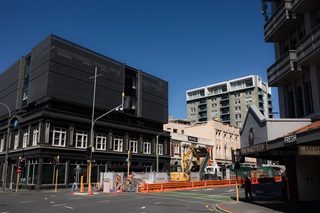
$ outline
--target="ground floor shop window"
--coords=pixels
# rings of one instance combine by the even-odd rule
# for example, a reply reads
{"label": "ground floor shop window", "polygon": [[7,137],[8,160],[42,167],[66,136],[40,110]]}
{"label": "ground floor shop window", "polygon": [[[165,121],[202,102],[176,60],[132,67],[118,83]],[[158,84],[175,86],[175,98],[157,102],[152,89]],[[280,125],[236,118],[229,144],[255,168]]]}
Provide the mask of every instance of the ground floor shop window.
{"label": "ground floor shop window", "polygon": [[[51,164],[44,163],[43,165],[42,174],[42,183],[40,184],[55,184],[56,173],[57,171],[55,167]],[[64,184],[65,182],[65,164],[59,164],[58,168],[57,166],[58,172],[58,184]]]}

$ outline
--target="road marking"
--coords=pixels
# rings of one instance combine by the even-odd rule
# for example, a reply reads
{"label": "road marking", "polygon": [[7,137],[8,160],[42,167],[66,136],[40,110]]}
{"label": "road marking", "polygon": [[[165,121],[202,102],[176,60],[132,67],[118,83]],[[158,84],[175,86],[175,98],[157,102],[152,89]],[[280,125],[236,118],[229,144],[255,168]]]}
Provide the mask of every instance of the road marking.
{"label": "road marking", "polygon": [[163,203],[161,202],[156,202],[153,204],[157,205]]}
{"label": "road marking", "polygon": [[26,203],[35,202],[31,200],[32,201],[20,201],[20,203]]}
{"label": "road marking", "polygon": [[64,207],[71,209],[75,209],[73,207],[66,206]]}
{"label": "road marking", "polygon": [[51,201],[49,202],[53,204],[55,202]]}
{"label": "road marking", "polygon": [[66,205],[68,204],[55,204],[57,205],[52,205],[52,207],[67,206]]}
{"label": "road marking", "polygon": [[145,209],[147,207],[143,206],[142,205],[141,209]]}
{"label": "road marking", "polygon": [[206,207],[208,210],[213,212],[214,210],[208,207],[210,206],[206,205]]}
{"label": "road marking", "polygon": [[111,202],[111,200],[103,200],[101,201],[97,201],[100,202]]}

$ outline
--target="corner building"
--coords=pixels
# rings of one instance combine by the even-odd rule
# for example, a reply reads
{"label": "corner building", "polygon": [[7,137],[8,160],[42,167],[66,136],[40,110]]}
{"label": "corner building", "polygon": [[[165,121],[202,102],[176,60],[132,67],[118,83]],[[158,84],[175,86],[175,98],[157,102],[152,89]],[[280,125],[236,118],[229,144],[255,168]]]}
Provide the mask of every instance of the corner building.
{"label": "corner building", "polygon": [[[128,149],[132,152],[130,171],[153,171],[156,167],[156,135],[163,131],[161,126],[168,121],[168,82],[78,45],[54,35],[50,35],[31,50],[31,52],[20,59],[0,75],[0,102],[9,108],[0,105],[0,152],[2,184],[5,174],[7,188],[12,187],[16,180],[16,171],[19,157],[26,159],[26,165],[22,168],[21,181],[22,187],[39,189],[53,187],[55,182],[55,169],[52,164],[52,158],[59,156],[60,160],[58,168],[58,186],[67,187],[74,182],[75,172],[77,167],[86,184],[88,180],[86,149],[90,144],[94,91],[96,87],[94,118],[105,115],[94,123],[93,142],[94,151],[92,159],[94,161],[91,174],[91,182],[99,181],[99,173],[104,171],[127,172],[127,165]],[[170,170],[170,137],[161,133],[158,143],[159,171]],[[114,110],[117,106],[121,105],[123,92],[126,100],[126,110]],[[6,175],[4,165],[6,153],[8,154],[8,167]],[[98,75],[94,76],[96,68]]]}
{"label": "corner building", "polygon": [[319,66],[320,62],[320,1],[316,0],[266,0],[262,2],[266,23],[264,26],[264,33],[265,41],[274,43],[275,55],[276,62],[267,69],[268,82],[270,87],[278,87],[280,114],[280,118],[310,118],[313,120],[320,120],[320,70]]}

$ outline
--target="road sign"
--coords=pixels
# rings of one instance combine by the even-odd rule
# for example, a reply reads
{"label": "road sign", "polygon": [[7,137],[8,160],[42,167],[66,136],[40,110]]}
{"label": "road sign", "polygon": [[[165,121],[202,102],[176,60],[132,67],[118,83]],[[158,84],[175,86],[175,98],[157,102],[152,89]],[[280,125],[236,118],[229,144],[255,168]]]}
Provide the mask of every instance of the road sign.
{"label": "road sign", "polygon": [[19,168],[17,168],[17,173],[20,174],[21,174],[21,169]]}

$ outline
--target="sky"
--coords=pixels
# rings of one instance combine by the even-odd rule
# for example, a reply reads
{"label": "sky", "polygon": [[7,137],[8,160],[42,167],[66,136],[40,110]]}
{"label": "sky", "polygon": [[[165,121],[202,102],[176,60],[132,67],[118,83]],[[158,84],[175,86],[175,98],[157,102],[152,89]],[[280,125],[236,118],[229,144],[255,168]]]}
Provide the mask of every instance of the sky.
{"label": "sky", "polygon": [[[261,13],[261,1],[255,0],[230,0],[226,1],[210,0],[70,0],[56,0],[52,1],[40,0],[23,1],[19,0],[0,1],[0,73],[7,69],[21,57],[30,53],[32,48],[38,44],[50,34],[54,34],[65,39],[155,76],[168,82],[169,86],[169,115],[176,119],[187,119],[186,91],[192,89],[250,75],[258,75],[267,83],[267,69],[275,62],[273,44],[264,42],[264,18]],[[278,98],[276,88],[272,88],[272,93],[274,112],[278,112]]]}

